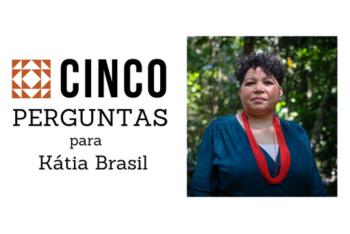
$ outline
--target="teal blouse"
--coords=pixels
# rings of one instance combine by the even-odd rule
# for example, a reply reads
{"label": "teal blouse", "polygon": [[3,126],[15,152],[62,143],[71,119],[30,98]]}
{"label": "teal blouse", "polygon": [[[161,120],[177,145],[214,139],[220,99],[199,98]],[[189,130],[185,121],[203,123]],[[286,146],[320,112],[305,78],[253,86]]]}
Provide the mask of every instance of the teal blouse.
{"label": "teal blouse", "polygon": [[[300,125],[295,122],[279,119],[286,143],[290,153],[291,159],[291,163],[289,171],[285,179],[280,184],[268,184],[259,171],[256,160],[251,149],[246,132],[238,121],[236,115],[232,115],[215,119],[206,129],[201,142],[197,164],[188,196],[328,196],[324,190],[321,179],[313,157],[308,136],[306,132]],[[266,158],[271,177],[275,177],[276,162],[260,147]],[[277,158],[277,174],[278,176],[280,165],[280,154],[278,151]]]}

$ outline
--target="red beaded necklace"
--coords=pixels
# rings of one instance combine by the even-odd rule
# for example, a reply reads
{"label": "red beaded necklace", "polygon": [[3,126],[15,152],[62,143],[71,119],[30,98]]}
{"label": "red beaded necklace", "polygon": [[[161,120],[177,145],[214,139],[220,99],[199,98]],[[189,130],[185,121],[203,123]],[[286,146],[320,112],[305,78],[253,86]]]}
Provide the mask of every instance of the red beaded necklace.
{"label": "red beaded necklace", "polygon": [[[279,143],[280,149],[280,172],[278,176],[274,178],[271,177],[268,168],[267,162],[263,153],[259,147],[257,142],[252,134],[246,113],[243,110],[242,115],[244,125],[249,141],[251,147],[254,155],[257,162],[260,173],[265,178],[267,183],[272,184],[277,184],[283,181],[287,175],[290,167],[290,154],[288,149],[277,117],[273,114],[273,125]],[[277,164],[277,157],[276,162]],[[276,172],[277,174],[277,169]]]}

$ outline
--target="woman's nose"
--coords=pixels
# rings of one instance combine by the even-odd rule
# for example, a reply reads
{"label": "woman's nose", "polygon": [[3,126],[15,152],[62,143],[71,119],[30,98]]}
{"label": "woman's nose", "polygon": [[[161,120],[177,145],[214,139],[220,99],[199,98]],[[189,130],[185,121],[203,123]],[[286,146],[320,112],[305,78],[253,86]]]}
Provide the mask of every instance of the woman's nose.
{"label": "woman's nose", "polygon": [[258,93],[263,92],[264,92],[263,87],[263,85],[259,82],[257,82],[256,86],[254,91],[256,92],[260,92]]}

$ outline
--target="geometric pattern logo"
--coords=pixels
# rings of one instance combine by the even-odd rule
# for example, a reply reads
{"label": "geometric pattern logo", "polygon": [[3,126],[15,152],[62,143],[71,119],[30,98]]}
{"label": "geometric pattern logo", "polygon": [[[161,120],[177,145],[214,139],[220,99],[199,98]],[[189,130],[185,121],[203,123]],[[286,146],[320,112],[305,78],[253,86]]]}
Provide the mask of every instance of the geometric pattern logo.
{"label": "geometric pattern logo", "polygon": [[12,98],[51,98],[51,64],[50,60],[12,60]]}

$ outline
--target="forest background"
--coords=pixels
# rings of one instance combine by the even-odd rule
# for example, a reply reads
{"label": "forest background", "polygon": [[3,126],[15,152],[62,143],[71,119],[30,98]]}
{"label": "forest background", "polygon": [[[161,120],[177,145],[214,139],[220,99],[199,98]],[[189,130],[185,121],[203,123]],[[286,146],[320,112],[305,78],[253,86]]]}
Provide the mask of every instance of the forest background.
{"label": "forest background", "polygon": [[233,76],[236,59],[252,52],[258,53],[264,51],[274,54],[280,58],[287,69],[287,75],[283,86],[283,95],[280,101],[276,106],[275,113],[278,117],[299,123],[308,133],[314,157],[322,179],[323,184],[328,196],[337,196],[337,37],[280,37],[276,36],[254,37],[229,37],[214,36],[210,37],[187,37],[187,44],[187,185],[187,190],[189,189],[192,179],[198,155],[198,150],[203,133],[211,121],[219,117],[240,113],[243,109],[238,94],[240,86]]}

